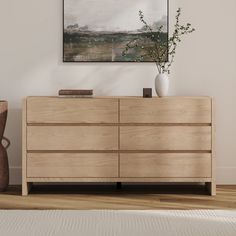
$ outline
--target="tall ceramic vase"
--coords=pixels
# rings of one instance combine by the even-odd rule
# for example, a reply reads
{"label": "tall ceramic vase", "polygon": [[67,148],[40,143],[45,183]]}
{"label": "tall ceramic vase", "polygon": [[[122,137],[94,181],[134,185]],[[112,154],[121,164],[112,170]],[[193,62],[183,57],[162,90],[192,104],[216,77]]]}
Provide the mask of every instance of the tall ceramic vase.
{"label": "tall ceramic vase", "polygon": [[156,92],[159,97],[163,97],[168,96],[169,88],[169,79],[167,74],[163,73],[162,74],[158,74],[155,79],[155,86]]}
{"label": "tall ceramic vase", "polygon": [[[3,137],[6,124],[8,107],[8,103],[5,101],[0,101],[0,191],[4,191],[8,187],[9,181],[9,169],[8,162],[7,149],[10,145],[10,141],[6,138],[4,136]],[[6,142],[6,146],[4,146],[2,142],[3,140]]]}

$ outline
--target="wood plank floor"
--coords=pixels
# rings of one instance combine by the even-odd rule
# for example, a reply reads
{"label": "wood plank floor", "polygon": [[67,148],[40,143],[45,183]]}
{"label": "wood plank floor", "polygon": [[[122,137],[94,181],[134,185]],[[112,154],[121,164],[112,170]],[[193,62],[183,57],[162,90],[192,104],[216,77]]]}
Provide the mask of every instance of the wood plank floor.
{"label": "wood plank floor", "polygon": [[208,195],[204,186],[188,186],[184,185],[180,186],[172,185],[173,186],[147,185],[126,185],[122,186],[122,189],[116,189],[115,185],[78,185],[74,186],[34,186],[29,196],[25,197],[21,196],[21,186],[10,186],[6,192],[0,194],[0,209],[84,209],[122,209],[126,210],[173,209],[236,209],[236,186],[217,186],[217,195],[213,197]]}

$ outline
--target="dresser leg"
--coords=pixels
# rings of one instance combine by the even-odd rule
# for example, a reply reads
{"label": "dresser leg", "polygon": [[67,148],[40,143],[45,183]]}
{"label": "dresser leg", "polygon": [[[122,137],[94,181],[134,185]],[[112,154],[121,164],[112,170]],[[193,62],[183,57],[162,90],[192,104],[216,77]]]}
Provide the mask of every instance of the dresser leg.
{"label": "dresser leg", "polygon": [[121,189],[122,187],[122,183],[121,182],[117,182],[117,189]]}
{"label": "dresser leg", "polygon": [[22,196],[27,196],[32,186],[32,183],[27,182],[23,182],[22,185]]}
{"label": "dresser leg", "polygon": [[216,194],[216,186],[215,182],[206,182],[206,187],[211,196],[215,196]]}

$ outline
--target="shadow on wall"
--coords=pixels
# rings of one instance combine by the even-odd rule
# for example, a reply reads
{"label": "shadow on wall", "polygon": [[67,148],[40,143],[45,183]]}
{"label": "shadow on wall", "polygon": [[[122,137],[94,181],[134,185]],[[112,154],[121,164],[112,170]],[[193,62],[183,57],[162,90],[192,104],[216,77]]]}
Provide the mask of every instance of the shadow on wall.
{"label": "shadow on wall", "polygon": [[73,64],[75,65],[67,64],[63,64],[59,67],[55,68],[55,72],[54,70],[51,82],[52,82],[51,86],[58,90],[62,88],[79,88],[84,89],[89,88],[93,89],[96,96],[114,95],[114,91],[117,91],[119,87],[123,84],[123,88],[128,80],[125,75],[129,74],[129,70],[133,71],[132,65],[131,67],[126,67],[122,65],[118,64],[113,65],[109,64],[109,68],[106,64],[93,64],[91,65],[83,63],[84,64]]}
{"label": "shadow on wall", "polygon": [[[1,68],[0,73],[0,91],[1,97],[9,101],[9,109],[7,125],[5,134],[11,141],[11,145],[8,151],[10,170],[10,183],[20,183],[21,155],[21,101],[23,97],[34,95],[57,95],[58,90],[64,88],[93,88],[96,96],[113,95],[142,95],[142,87],[154,87],[154,78],[156,73],[155,66],[151,64],[145,64],[145,65],[133,63],[126,64],[122,63],[83,63],[62,63],[62,4],[58,4],[58,0],[46,1],[26,1],[20,2],[15,0],[6,2],[3,6],[12,11],[9,19],[8,14],[4,15],[0,15],[3,23],[6,18],[11,27],[1,27],[2,34],[8,36],[1,38],[2,45],[0,59]],[[17,35],[17,44],[16,39],[15,35]]]}

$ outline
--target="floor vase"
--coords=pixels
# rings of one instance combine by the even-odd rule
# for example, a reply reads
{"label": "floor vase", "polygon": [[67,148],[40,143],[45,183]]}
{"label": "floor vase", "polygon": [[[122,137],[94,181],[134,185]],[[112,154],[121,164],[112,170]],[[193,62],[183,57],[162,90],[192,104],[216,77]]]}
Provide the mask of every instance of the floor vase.
{"label": "floor vase", "polygon": [[[8,187],[9,181],[9,169],[7,151],[8,146],[9,148],[10,142],[7,138],[3,137],[6,124],[8,108],[8,103],[5,101],[0,101],[0,191],[4,191]],[[6,144],[4,147],[3,142],[3,141],[7,143]]]}

